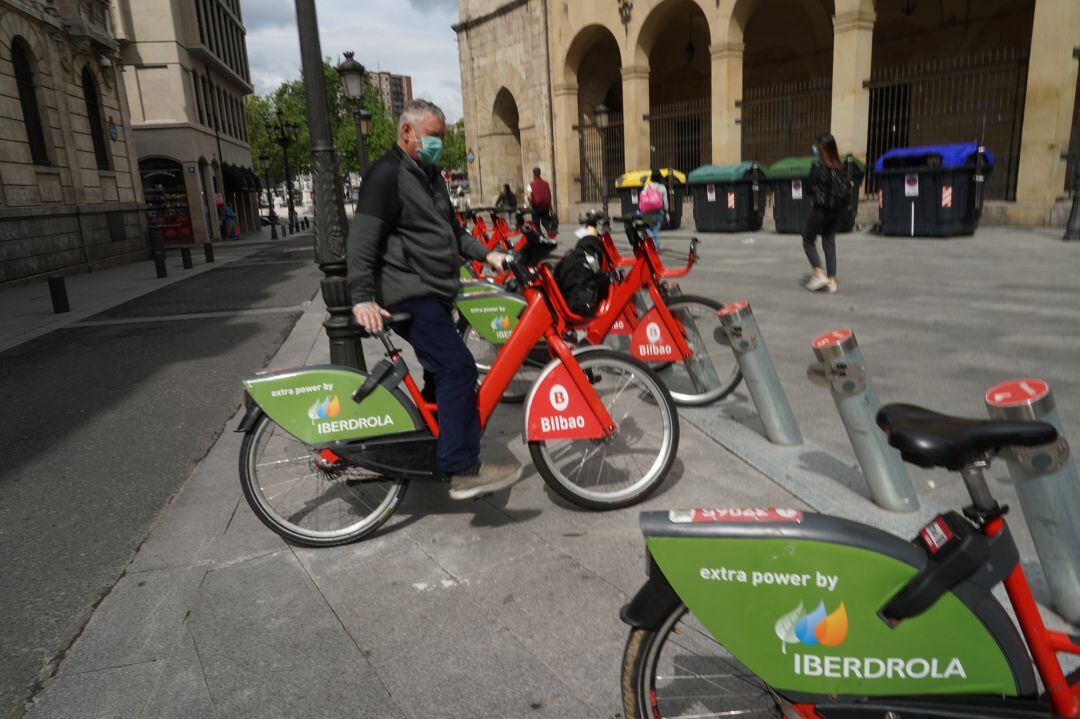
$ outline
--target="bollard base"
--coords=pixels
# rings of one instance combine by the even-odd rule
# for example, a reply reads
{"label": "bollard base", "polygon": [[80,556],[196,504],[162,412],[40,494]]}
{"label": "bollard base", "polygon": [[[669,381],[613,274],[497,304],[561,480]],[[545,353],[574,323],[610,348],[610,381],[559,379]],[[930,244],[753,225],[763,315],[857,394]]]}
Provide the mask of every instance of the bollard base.
{"label": "bollard base", "polygon": [[208,242],[203,245],[205,261],[207,264],[215,262],[213,244]]}
{"label": "bollard base", "polygon": [[70,311],[70,307],[67,294],[65,281],[63,277],[49,277],[48,284],[54,313],[60,314]]}
{"label": "bollard base", "polygon": [[154,253],[154,264],[157,278],[167,278],[167,270],[165,254],[162,252]]}
{"label": "bollard base", "polygon": [[191,251],[190,247],[182,247],[181,250],[182,265],[184,269],[193,269],[193,263]]}

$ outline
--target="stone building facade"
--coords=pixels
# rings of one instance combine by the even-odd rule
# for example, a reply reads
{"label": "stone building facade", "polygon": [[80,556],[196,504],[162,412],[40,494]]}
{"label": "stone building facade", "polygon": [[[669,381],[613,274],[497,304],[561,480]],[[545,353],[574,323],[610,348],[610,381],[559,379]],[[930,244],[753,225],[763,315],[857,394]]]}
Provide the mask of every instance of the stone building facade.
{"label": "stone building facade", "polygon": [[115,69],[119,58],[111,27],[108,0],[1,0],[0,11],[0,284],[23,283],[49,276],[113,266],[145,257],[145,218],[122,77]]}
{"label": "stone building facade", "polygon": [[[494,199],[504,182],[520,192],[532,166],[541,166],[553,182],[560,215],[569,219],[580,202],[596,202],[601,184],[624,171],[661,165],[688,171],[703,163],[772,162],[786,155],[807,155],[815,134],[830,129],[842,150],[871,161],[890,147],[982,140],[999,161],[988,183],[984,220],[1026,225],[1061,224],[1067,212],[1067,153],[1080,154],[1080,104],[1077,99],[1080,34],[1080,2],[1073,0],[624,0],[459,0],[458,42],[468,146],[477,159],[470,165],[470,182],[485,203]],[[611,124],[602,137],[595,125],[595,107],[602,104],[611,111]],[[874,191],[872,178],[864,186],[870,204]]]}
{"label": "stone building facade", "polygon": [[[223,231],[241,234],[258,229],[259,182],[253,169],[243,99],[253,92],[239,0],[116,0],[114,11],[117,39],[122,49],[123,71],[151,228],[160,232],[166,244],[205,243],[223,239]],[[233,215],[223,223],[228,208]]]}

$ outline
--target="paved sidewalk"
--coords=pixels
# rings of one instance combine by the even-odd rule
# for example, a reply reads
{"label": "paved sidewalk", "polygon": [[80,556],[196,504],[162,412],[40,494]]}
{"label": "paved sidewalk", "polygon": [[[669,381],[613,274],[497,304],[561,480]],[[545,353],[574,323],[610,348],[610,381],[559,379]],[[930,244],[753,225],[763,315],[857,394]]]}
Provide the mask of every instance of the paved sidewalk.
{"label": "paved sidewalk", "polygon": [[271,240],[268,227],[259,232],[246,235],[240,240],[214,243],[215,263],[205,263],[202,246],[192,246],[193,269],[183,269],[179,251],[171,250],[167,255],[167,278],[157,278],[153,261],[146,260],[94,272],[71,275],[65,277],[71,311],[61,314],[53,313],[48,285],[45,280],[26,285],[0,288],[0,305],[6,309],[0,315],[0,352],[62,327],[70,325],[134,298],[243,258]]}

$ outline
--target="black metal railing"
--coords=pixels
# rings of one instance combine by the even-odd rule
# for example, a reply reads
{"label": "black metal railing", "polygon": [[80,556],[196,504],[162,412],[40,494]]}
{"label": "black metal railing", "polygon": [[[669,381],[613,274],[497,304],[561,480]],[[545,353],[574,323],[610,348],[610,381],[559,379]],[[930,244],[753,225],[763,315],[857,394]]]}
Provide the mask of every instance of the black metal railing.
{"label": "black metal railing", "polygon": [[[1074,98],[1074,107],[1066,166],[1065,187],[1066,192],[1080,192],[1080,188],[1073,187],[1073,179],[1076,167],[1080,162],[1080,71],[1078,71],[1076,92]],[[1074,58],[1080,59],[1080,46],[1074,50]]]}
{"label": "black metal railing", "polygon": [[[986,188],[987,199],[1015,200],[1027,72],[1027,56],[1013,48],[997,48],[976,54],[941,57],[909,64],[873,68],[871,79],[864,84],[870,90],[870,101],[867,161],[871,167],[880,155],[892,148],[980,140],[994,155],[996,163]],[[865,187],[867,194],[877,192],[873,171],[867,173]]]}
{"label": "black metal railing", "polygon": [[606,169],[607,198],[615,198],[614,180],[624,173],[624,140],[623,117],[621,113],[610,113],[608,126],[601,137],[601,130],[596,127],[593,117],[585,115],[579,116],[579,123],[573,128],[578,134],[580,162],[579,166],[580,202],[603,202],[601,186]]}
{"label": "black metal railing", "polygon": [[817,135],[829,129],[831,113],[831,78],[820,77],[796,82],[745,88],[742,100],[736,103],[740,109],[741,145],[742,160],[770,164],[788,156],[804,156],[810,154],[812,145]]}
{"label": "black metal railing", "polygon": [[711,161],[711,111],[709,97],[655,105],[650,108],[650,113],[642,118],[650,126],[650,165],[654,168],[673,168],[687,172]]}

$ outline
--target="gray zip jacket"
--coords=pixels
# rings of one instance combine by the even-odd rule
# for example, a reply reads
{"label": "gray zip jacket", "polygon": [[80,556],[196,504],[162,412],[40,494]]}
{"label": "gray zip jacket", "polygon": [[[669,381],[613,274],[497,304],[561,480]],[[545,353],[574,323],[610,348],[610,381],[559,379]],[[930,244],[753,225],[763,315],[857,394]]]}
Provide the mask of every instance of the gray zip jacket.
{"label": "gray zip jacket", "polygon": [[361,185],[356,212],[350,223],[347,250],[348,285],[352,304],[374,301],[385,309],[409,299],[430,296],[450,302],[458,293],[460,257],[483,261],[489,250],[471,236],[457,221],[447,188],[437,168],[422,168],[396,144],[370,168]]}

